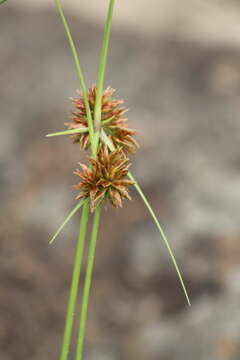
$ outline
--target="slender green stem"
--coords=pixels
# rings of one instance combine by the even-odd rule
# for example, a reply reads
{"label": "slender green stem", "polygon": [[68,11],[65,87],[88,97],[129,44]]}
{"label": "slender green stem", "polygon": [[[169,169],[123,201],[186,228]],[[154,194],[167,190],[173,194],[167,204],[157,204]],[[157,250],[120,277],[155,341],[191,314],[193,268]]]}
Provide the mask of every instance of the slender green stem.
{"label": "slender green stem", "polygon": [[66,33],[74,60],[77,73],[79,79],[80,85],[82,89],[83,97],[86,109],[88,123],[89,131],[91,145],[93,148],[94,140],[94,132],[93,121],[88,99],[87,89],[83,74],[78,55],[69,26],[66,19],[60,0],[55,0],[55,2],[57,9],[59,13]]}
{"label": "slender green stem", "polygon": [[76,353],[76,360],[82,360],[83,352],[84,342],[86,327],[87,314],[88,310],[89,297],[91,285],[94,262],[97,238],[99,227],[101,210],[101,206],[98,206],[94,214],[92,231],[91,238],[89,246],[88,255],[87,267],[86,271],[84,287],[82,300],[82,304],[80,316],[80,320],[78,337]]}
{"label": "slender green stem", "polygon": [[109,5],[106,23],[103,39],[103,42],[101,56],[98,75],[98,79],[97,90],[94,115],[96,124],[94,125],[96,126],[98,125],[101,119],[101,105],[102,95],[104,83],[105,73],[106,69],[107,57],[109,45],[110,34],[112,22],[115,0],[109,0]]}
{"label": "slender green stem", "polygon": [[46,137],[51,137],[64,135],[68,135],[80,133],[85,133],[89,131],[88,127],[86,128],[80,128],[67,130],[54,133],[47,134]]}
{"label": "slender green stem", "polygon": [[[93,120],[88,100],[88,96],[83,74],[77,52],[70,29],[66,20],[61,4],[60,0],[55,0],[56,5],[60,15],[69,43],[71,49],[82,91],[86,109],[91,146],[92,156],[96,157],[99,139],[99,132],[101,120],[101,103],[107,56],[107,51],[109,43],[110,28],[111,26],[113,9],[115,0],[110,0],[106,29],[105,29],[101,61],[99,71],[98,88],[96,98],[96,105],[94,111],[96,112],[97,126],[97,133],[94,132]],[[79,281],[80,271],[84,247],[84,243],[89,215],[89,201],[84,206],[81,221],[81,225],[74,269],[73,274],[66,320],[61,355],[60,360],[67,360],[70,346],[72,331]],[[96,210],[94,216],[92,234],[89,248],[87,268],[83,295],[79,334],[77,348],[77,352],[76,359],[81,359],[82,357],[86,323],[89,298],[95,254],[96,243],[100,219],[101,205]],[[59,132],[61,133],[50,134],[47,136],[54,136],[66,134],[66,132]],[[75,213],[75,208],[70,214],[67,220]]]}
{"label": "slender green stem", "polygon": [[86,234],[89,215],[89,200],[84,205],[82,212],[78,242],[76,251],[75,262],[74,266],[72,279],[68,305],[64,333],[62,347],[61,351],[60,360],[67,360],[69,352],[71,340],[72,331],[74,316],[77,297],[81,267],[83,255],[85,239]]}
{"label": "slender green stem", "polygon": [[[81,308],[79,330],[76,353],[76,360],[82,360],[87,318],[89,298],[91,285],[95,254],[97,238],[100,220],[101,206],[99,205],[95,211],[94,215],[91,239],[89,247],[86,273]],[[99,67],[98,80],[97,91],[94,112],[95,132],[94,136],[91,141],[92,147],[92,154],[93,158],[96,158],[99,140],[101,120],[102,96],[104,81],[106,67],[107,55],[109,44],[110,33],[112,21],[114,4],[116,0],[110,0],[105,30],[104,34],[102,51],[100,63]]]}
{"label": "slender green stem", "polygon": [[109,44],[110,34],[112,22],[115,0],[109,0],[109,5],[106,23],[103,39],[103,42],[100,62],[98,74],[98,78],[96,98],[94,112],[94,119],[96,135],[95,138],[95,145],[94,143],[95,148],[94,151],[96,152],[97,150],[99,138],[100,129],[101,125],[101,117],[102,101],[102,97],[104,82],[106,67]]}

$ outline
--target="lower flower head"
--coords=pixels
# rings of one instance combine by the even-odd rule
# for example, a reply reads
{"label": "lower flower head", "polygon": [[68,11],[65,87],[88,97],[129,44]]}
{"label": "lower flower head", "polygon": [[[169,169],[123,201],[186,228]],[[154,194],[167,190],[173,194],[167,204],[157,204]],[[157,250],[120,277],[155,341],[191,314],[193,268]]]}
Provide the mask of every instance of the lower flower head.
{"label": "lower flower head", "polygon": [[88,168],[85,164],[80,164],[81,170],[77,169],[74,173],[81,178],[81,182],[74,187],[80,191],[76,199],[90,198],[92,212],[96,209],[97,205],[104,199],[108,199],[114,207],[122,207],[122,200],[125,198],[131,200],[128,190],[128,186],[133,185],[135,182],[126,178],[130,164],[128,159],[120,148],[110,153],[106,146],[102,146],[99,151],[96,159],[90,159],[90,165]]}

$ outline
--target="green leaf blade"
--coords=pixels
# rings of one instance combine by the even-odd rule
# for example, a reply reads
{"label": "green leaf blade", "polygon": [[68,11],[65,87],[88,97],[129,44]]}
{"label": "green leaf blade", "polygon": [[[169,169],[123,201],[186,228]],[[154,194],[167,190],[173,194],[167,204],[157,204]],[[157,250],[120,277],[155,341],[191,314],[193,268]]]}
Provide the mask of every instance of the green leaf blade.
{"label": "green leaf blade", "polygon": [[184,282],[183,277],[180,270],[175,257],[172,249],[166,236],[164,231],[153,210],[149,202],[143,192],[141,188],[138,184],[136,180],[133,175],[129,172],[128,177],[135,182],[134,186],[142,199],[150,214],[160,233],[166,247],[168,251],[173,264],[176,271],[182,288],[186,299],[189,306],[191,306],[191,302]]}
{"label": "green leaf blade", "polygon": [[74,42],[72,34],[66,18],[60,0],[54,0],[62,22],[64,27],[64,28],[69,44],[72,54],[76,69],[77,74],[80,84],[86,109],[89,132],[91,146],[93,153],[94,151],[93,145],[94,139],[94,129],[93,120],[89,103],[88,98],[87,88],[79,58],[75,43]]}
{"label": "green leaf blade", "polygon": [[[137,191],[142,199],[152,218],[158,229],[166,247],[168,251],[173,264],[176,271],[187,302],[190,307],[191,305],[190,299],[183,279],[183,278],[175,257],[171,247],[163,229],[158,220],[156,215],[141,188],[132,174],[129,171],[128,176],[131,180],[135,182],[135,187]],[[111,151],[114,151],[114,146],[104,131],[102,130],[100,135],[101,139],[105,145],[107,145]]]}
{"label": "green leaf blade", "polygon": [[52,244],[56,238],[58,236],[65,226],[69,221],[75,214],[85,202],[87,200],[85,199],[83,200],[81,200],[72,210],[68,215],[61,225],[60,225],[58,229],[53,236],[49,242],[49,244]]}
{"label": "green leaf blade", "polygon": [[113,17],[114,6],[115,4],[115,0],[109,0],[109,4],[108,11],[105,28],[104,32],[102,48],[99,67],[98,74],[97,90],[94,109],[94,114],[95,134],[94,151],[93,155],[96,156],[98,145],[99,140],[101,123],[102,109],[102,98],[104,83],[106,68],[108,51],[109,47],[110,35]]}
{"label": "green leaf blade", "polygon": [[46,137],[51,137],[65,135],[69,135],[73,134],[84,133],[88,132],[88,128],[81,128],[77,129],[72,129],[58,132],[47,134]]}

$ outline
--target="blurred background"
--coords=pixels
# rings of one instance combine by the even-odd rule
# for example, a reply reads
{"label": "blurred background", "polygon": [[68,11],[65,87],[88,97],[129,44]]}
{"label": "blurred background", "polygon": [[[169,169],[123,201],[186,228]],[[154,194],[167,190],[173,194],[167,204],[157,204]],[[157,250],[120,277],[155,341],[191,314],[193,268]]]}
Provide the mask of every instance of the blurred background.
{"label": "blurred background", "polygon": [[[240,139],[240,3],[236,0],[154,0],[142,1],[117,1],[109,55],[106,84],[118,89],[115,96],[125,99],[131,126],[137,129],[141,149],[132,158],[132,170],[138,178],[165,228],[185,278],[192,301],[192,307],[188,308],[169,257],[143,204],[136,193],[132,192],[135,201],[125,203],[124,210],[104,211],[98,245],[88,324],[85,360],[238,360],[240,356],[240,155],[239,147]],[[57,359],[61,342],[79,220],[76,216],[51,247],[47,243],[74,204],[75,192],[71,186],[77,181],[72,172],[80,158],[77,146],[73,146],[67,137],[46,138],[45,134],[63,129],[71,111],[70,97],[75,95],[79,86],[66,38],[52,1],[9,1],[0,7],[0,182],[1,186],[0,249],[0,360],[36,360]],[[95,83],[107,0],[68,0],[63,3],[80,51],[80,57],[89,87]]]}

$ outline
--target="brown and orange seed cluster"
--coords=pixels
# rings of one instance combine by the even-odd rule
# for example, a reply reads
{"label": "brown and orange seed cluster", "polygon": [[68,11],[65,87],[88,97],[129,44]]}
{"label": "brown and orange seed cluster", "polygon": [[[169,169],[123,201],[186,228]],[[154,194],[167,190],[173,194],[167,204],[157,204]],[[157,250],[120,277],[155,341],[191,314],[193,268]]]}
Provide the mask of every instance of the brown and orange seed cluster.
{"label": "brown and orange seed cluster", "polygon": [[124,153],[119,148],[111,153],[105,145],[99,150],[96,160],[91,158],[90,159],[91,168],[85,165],[80,163],[81,168],[82,170],[77,169],[74,173],[81,178],[81,182],[74,187],[81,191],[76,198],[77,200],[87,198],[89,197],[91,202],[91,211],[93,212],[97,206],[104,198],[108,198],[111,204],[115,207],[122,207],[122,200],[125,198],[131,200],[128,190],[128,186],[133,185],[135,182],[126,178],[130,164],[129,165],[129,160]]}
{"label": "brown and orange seed cluster", "polygon": [[[127,124],[128,119],[123,116],[127,111],[127,109],[121,106],[125,102],[122,100],[116,100],[111,98],[115,90],[109,87],[103,92],[102,99],[101,126],[112,142],[115,148],[121,148],[126,153],[135,151],[138,146],[138,144],[132,136],[137,132],[134,130],[129,128]],[[75,109],[72,113],[71,122],[65,123],[68,129],[88,128],[86,107],[85,106],[83,96],[81,95],[77,98],[72,100]],[[86,150],[90,144],[89,132],[72,135],[73,141],[75,143],[79,143],[82,150]],[[94,118],[94,110],[97,88],[94,86],[88,90],[88,99],[93,120]]]}
{"label": "brown and orange seed cluster", "polygon": [[[102,99],[101,127],[114,145],[115,151],[111,152],[106,145],[100,141],[96,159],[89,158],[89,166],[79,163],[81,169],[76,169],[74,173],[80,177],[81,181],[73,187],[80,191],[76,198],[77,200],[90,198],[91,210],[93,212],[102,200],[107,199],[115,207],[122,207],[123,198],[131,200],[128,190],[129,186],[134,184],[134,181],[127,179],[128,170],[130,165],[129,161],[128,154],[134,152],[139,145],[133,137],[136,131],[129,128],[127,124],[128,119],[123,117],[127,110],[121,106],[124,101],[112,99],[114,91],[110,86],[103,92]],[[64,123],[69,129],[88,128],[87,114],[83,96],[81,95],[76,99],[71,99],[76,110],[72,112],[71,123]],[[79,143],[82,150],[87,150],[90,145],[90,138],[88,130],[87,132],[72,135],[73,143]],[[88,100],[93,120],[97,88],[94,86],[88,90]]]}

